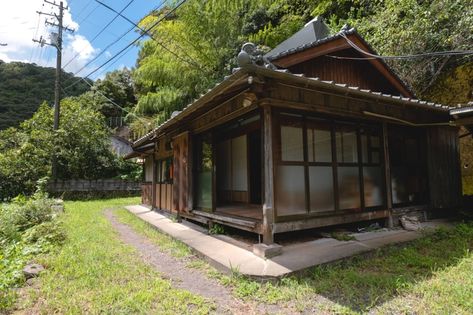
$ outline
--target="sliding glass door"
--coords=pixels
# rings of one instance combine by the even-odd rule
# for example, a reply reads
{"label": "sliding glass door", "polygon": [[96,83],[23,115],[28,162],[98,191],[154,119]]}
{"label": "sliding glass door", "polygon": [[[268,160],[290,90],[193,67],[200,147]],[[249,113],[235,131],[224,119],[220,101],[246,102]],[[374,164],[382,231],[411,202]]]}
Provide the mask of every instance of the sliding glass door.
{"label": "sliding glass door", "polygon": [[214,207],[213,200],[213,173],[214,164],[212,139],[210,135],[198,136],[196,140],[195,171],[195,200],[197,208],[207,211],[212,211]]}

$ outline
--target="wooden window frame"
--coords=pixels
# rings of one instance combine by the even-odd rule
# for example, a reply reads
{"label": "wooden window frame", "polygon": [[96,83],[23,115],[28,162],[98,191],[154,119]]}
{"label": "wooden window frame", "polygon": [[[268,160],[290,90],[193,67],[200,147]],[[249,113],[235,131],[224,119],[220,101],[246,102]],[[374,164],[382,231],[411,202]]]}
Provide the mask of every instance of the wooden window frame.
{"label": "wooden window frame", "polygon": [[[364,180],[363,167],[380,167],[381,173],[384,180],[385,172],[382,130],[381,125],[365,123],[352,122],[348,120],[343,120],[323,117],[319,117],[305,113],[282,110],[274,111],[275,118],[276,133],[274,150],[275,166],[285,165],[290,166],[304,166],[305,200],[305,214],[283,215],[278,215],[277,202],[277,195],[275,196],[276,200],[275,214],[277,222],[287,221],[313,217],[332,215],[337,215],[356,212],[374,211],[383,209],[387,207],[385,180],[382,181],[381,185],[382,204],[378,206],[366,207],[364,195]],[[332,168],[333,186],[334,210],[326,211],[314,211],[310,209],[310,187],[309,166],[328,166]],[[289,118],[289,120],[299,120],[302,129],[303,145],[303,161],[286,161],[282,160],[282,146],[281,127],[285,125],[286,121],[282,121],[281,117]],[[340,209],[340,193],[338,183],[338,171],[339,167],[358,167],[358,173],[359,190],[360,200],[360,208]],[[332,162],[309,162],[307,136],[308,129],[316,129],[317,122],[329,127],[331,139]],[[352,126],[356,135],[357,155],[357,162],[339,162],[337,158],[336,135],[338,126]],[[366,130],[370,131],[367,138],[368,156],[368,162],[363,161],[362,152],[361,136]],[[376,149],[371,146],[371,136],[375,135],[379,140],[379,144]],[[379,158],[377,163],[373,162],[370,152],[378,152]],[[274,180],[280,180],[277,176]]]}

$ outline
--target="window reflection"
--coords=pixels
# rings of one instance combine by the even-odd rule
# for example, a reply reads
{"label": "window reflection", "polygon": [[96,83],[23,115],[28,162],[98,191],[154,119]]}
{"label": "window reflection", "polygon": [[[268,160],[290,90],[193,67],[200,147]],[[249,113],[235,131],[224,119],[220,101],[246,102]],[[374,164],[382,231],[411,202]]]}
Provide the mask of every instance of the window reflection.
{"label": "window reflection", "polygon": [[281,126],[281,157],[283,161],[303,161],[304,157],[303,156],[303,130],[301,127],[293,126]]}
{"label": "window reflection", "polygon": [[357,140],[356,131],[343,131],[341,130],[336,132],[336,146],[337,158],[338,162],[351,163],[357,163],[358,159]]}

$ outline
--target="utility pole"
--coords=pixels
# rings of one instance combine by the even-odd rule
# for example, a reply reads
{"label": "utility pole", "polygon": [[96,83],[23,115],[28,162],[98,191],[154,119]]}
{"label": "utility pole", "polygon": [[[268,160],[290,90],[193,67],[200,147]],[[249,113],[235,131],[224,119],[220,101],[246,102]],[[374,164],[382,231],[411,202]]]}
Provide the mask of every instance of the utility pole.
{"label": "utility pole", "polygon": [[[48,0],[44,0],[44,2],[50,4],[59,8],[59,14],[53,13],[37,12],[38,14],[50,16],[56,18],[57,23],[51,22],[47,20],[45,22],[46,25],[54,27],[57,27],[58,33],[52,32],[50,36],[51,42],[47,43],[41,36],[39,40],[33,39],[33,41],[41,44],[41,46],[48,45],[55,47],[57,52],[56,65],[55,93],[54,104],[54,122],[53,129],[54,131],[58,130],[59,126],[60,110],[60,95],[61,73],[62,51],[62,35],[64,30],[71,32],[74,32],[74,30],[63,26],[63,18],[65,8],[64,8],[62,0],[57,4]],[[53,153],[52,170],[52,177],[56,180],[57,170],[57,162],[55,153]]]}

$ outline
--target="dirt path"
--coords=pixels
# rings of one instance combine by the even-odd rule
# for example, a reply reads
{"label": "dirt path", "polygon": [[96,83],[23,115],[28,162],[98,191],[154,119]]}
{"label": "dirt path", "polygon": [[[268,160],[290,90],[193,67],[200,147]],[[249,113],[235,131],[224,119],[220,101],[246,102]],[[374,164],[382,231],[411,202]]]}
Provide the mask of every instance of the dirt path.
{"label": "dirt path", "polygon": [[112,210],[105,210],[105,215],[119,234],[120,239],[125,243],[132,246],[138,251],[145,262],[152,266],[165,278],[171,280],[173,286],[204,297],[215,302],[217,306],[216,313],[220,314],[224,313],[229,314],[250,314],[281,313],[282,310],[275,310],[273,306],[267,306],[245,303],[234,298],[229,288],[222,285],[215,280],[207,277],[204,273],[197,269],[187,267],[185,260],[178,259],[163,251],[155,244],[151,242],[148,238],[137,233],[129,226],[118,221],[114,215]]}

